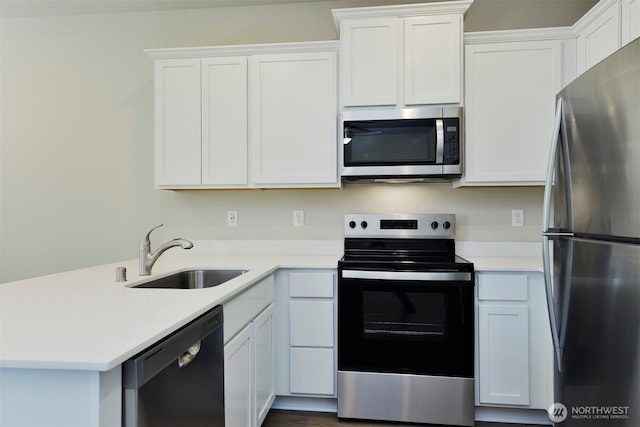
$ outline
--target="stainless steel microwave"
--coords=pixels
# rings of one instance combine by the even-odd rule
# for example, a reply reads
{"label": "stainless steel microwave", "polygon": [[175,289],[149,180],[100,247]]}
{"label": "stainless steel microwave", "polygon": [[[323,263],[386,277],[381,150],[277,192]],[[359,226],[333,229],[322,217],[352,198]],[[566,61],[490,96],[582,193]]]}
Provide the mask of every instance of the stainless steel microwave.
{"label": "stainless steel microwave", "polygon": [[396,110],[363,110],[342,112],[341,119],[342,155],[341,176],[344,181],[366,180],[371,181],[421,181],[453,179],[462,176],[463,156],[462,107],[422,107],[420,108]]}

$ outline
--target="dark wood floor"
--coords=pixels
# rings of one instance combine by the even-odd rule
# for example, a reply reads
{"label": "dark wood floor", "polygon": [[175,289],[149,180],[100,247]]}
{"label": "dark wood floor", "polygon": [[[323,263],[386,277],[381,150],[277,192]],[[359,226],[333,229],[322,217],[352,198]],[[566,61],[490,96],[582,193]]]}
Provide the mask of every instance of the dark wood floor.
{"label": "dark wood floor", "polygon": [[[387,422],[367,421],[355,421],[357,420],[342,421],[338,420],[335,413],[303,412],[295,411],[271,410],[261,427],[271,427],[318,426],[326,426],[331,427],[335,426],[354,427],[373,427],[400,426],[415,427],[420,426],[439,427],[432,424],[414,424]],[[476,427],[530,427],[523,425],[516,424],[480,423],[476,423]]]}

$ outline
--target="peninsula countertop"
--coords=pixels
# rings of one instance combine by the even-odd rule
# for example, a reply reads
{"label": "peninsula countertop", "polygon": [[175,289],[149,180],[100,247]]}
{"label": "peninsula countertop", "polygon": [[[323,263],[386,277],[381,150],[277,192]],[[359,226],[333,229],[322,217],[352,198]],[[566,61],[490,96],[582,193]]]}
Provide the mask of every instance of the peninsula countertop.
{"label": "peninsula countertop", "polygon": [[[132,260],[2,284],[0,286],[0,368],[31,368],[106,371],[118,365],[155,342],[212,308],[229,300],[280,268],[336,268],[338,256],[262,255],[205,255],[173,256],[167,253],[156,263],[150,276],[137,276],[138,260]],[[219,286],[202,289],[136,289],[131,286],[187,268],[200,268],[245,269],[246,273]],[[128,282],[115,282],[116,267],[127,267]]]}

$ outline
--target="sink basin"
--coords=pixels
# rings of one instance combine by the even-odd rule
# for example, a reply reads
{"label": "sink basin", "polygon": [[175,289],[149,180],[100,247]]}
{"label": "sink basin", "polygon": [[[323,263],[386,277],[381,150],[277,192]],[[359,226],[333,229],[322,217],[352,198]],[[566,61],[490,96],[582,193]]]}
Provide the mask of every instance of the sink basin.
{"label": "sink basin", "polygon": [[247,270],[227,269],[200,269],[196,270],[189,270],[180,272],[148,282],[133,286],[135,288],[152,288],[175,289],[199,289],[217,286],[226,282],[247,272]]}

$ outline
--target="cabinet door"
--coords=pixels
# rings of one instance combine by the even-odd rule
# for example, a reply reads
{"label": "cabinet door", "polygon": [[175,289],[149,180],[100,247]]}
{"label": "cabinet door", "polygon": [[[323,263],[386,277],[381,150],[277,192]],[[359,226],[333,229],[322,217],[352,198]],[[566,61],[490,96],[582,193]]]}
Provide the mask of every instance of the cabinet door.
{"label": "cabinet door", "polygon": [[404,105],[419,104],[461,103],[462,61],[462,14],[455,15],[440,15],[408,18],[404,20]]}
{"label": "cabinet door", "polygon": [[263,187],[294,186],[338,186],[336,130],[337,123],[336,88],[336,53],[300,53],[292,54],[255,55],[251,59],[251,82],[250,89],[251,121],[252,179],[254,183]]}
{"label": "cabinet door", "polygon": [[577,39],[577,70],[579,74],[585,71],[618,49],[621,44],[621,32],[620,11],[618,2],[614,1],[600,14],[587,25],[579,31]]}
{"label": "cabinet door", "polygon": [[478,315],[479,321],[478,327],[479,353],[479,374],[480,390],[479,403],[486,404],[529,405],[529,352],[528,339],[529,335],[528,314],[528,306],[524,304],[492,304],[484,303],[479,305]]}
{"label": "cabinet door", "polygon": [[474,185],[544,185],[550,143],[552,136],[556,95],[561,85],[561,41],[525,41],[516,42],[472,44],[465,47],[465,167],[464,184]]}
{"label": "cabinet door", "polygon": [[224,370],[225,386],[225,426],[249,427],[253,425],[253,392],[253,325],[251,324],[243,329],[224,346],[225,362]]}
{"label": "cabinet door", "polygon": [[257,425],[260,426],[264,420],[275,398],[275,379],[274,368],[275,364],[274,341],[275,337],[274,322],[274,305],[272,304],[267,308],[254,320],[255,354],[255,406]]}
{"label": "cabinet door", "polygon": [[155,182],[157,187],[170,186],[197,185],[201,183],[201,142],[200,59],[169,59],[154,61],[154,86]]}
{"label": "cabinet door", "polygon": [[348,20],[341,23],[340,35],[342,48],[341,55],[341,103],[345,106],[383,105],[395,105],[398,99],[397,92],[398,80],[397,73],[399,54],[398,19],[394,18]]}
{"label": "cabinet door", "polygon": [[621,25],[622,37],[622,43],[623,45],[639,37],[640,37],[640,0],[623,0],[621,5],[622,7],[621,13],[622,19]]}
{"label": "cabinet door", "polygon": [[334,352],[332,348],[291,348],[290,359],[290,393],[334,395],[334,380],[335,376],[334,359]]}
{"label": "cabinet door", "polygon": [[333,300],[318,300],[311,299],[307,300],[294,300],[290,302],[290,346],[298,346],[333,347],[334,343],[334,307]]}
{"label": "cabinet door", "polygon": [[248,184],[247,169],[247,125],[247,57],[217,57],[202,59],[202,184],[218,186],[235,185],[244,185]]}

